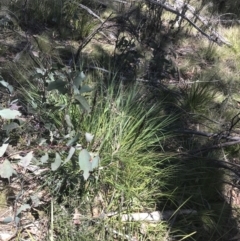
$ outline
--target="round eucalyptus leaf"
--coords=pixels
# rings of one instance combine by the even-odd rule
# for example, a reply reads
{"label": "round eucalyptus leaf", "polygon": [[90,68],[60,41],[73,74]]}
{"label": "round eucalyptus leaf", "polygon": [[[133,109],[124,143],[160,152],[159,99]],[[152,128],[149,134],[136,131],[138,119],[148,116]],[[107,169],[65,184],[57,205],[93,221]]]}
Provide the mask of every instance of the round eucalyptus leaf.
{"label": "round eucalyptus leaf", "polygon": [[86,132],[85,134],[85,138],[88,143],[90,143],[93,139],[94,137],[95,136],[90,133]]}
{"label": "round eucalyptus leaf", "polygon": [[0,166],[0,176],[3,178],[8,178],[8,179],[14,174],[16,174],[16,172],[13,168],[10,162],[6,159]]}
{"label": "round eucalyptus leaf", "polygon": [[1,222],[5,224],[9,223],[13,221],[13,218],[9,216],[7,217],[5,217]]}
{"label": "round eucalyptus leaf", "polygon": [[4,119],[14,119],[18,117],[16,116],[21,116],[21,113],[17,110],[7,109],[3,109],[1,110],[0,111],[0,116]]}
{"label": "round eucalyptus leaf", "polygon": [[93,158],[92,163],[92,169],[94,169],[98,167],[99,167],[100,162],[100,158],[101,157],[97,156]]}
{"label": "round eucalyptus leaf", "polygon": [[87,180],[90,174],[89,173],[92,169],[92,165],[90,161],[91,159],[91,157],[89,153],[86,149],[84,149],[80,151],[79,156],[79,162],[80,170],[83,170],[83,175],[85,180]]}

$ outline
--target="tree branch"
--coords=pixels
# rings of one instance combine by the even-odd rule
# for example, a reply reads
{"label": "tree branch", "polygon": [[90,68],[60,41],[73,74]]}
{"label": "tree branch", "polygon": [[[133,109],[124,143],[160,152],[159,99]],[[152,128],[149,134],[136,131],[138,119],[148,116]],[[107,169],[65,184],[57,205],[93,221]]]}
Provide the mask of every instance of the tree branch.
{"label": "tree branch", "polygon": [[214,164],[214,167],[218,168],[222,168],[228,170],[233,173],[239,178],[240,178],[240,172],[238,170],[240,169],[240,165],[234,163],[223,161],[217,159],[205,157],[201,157],[195,154],[198,154],[196,153],[192,154],[192,152],[182,152],[184,153],[179,153],[179,156],[182,156],[188,158],[186,159],[193,158],[199,158],[204,159]]}
{"label": "tree branch", "polygon": [[236,141],[240,141],[240,137],[236,136],[231,136],[227,134],[217,133],[207,133],[199,131],[188,129],[179,129],[174,131],[177,133],[185,134],[196,135],[206,137],[214,139],[223,139],[234,142]]}
{"label": "tree branch", "polygon": [[74,62],[73,64],[77,63],[78,60],[81,52],[82,50],[92,39],[102,28],[107,21],[108,21],[112,14],[113,13],[111,13],[104,22],[103,22],[96,27],[92,32],[92,33],[89,34],[83,42],[78,48],[77,53],[76,53],[74,58]]}
{"label": "tree branch", "polygon": [[231,141],[223,143],[221,143],[214,145],[208,147],[195,150],[189,152],[189,154],[193,154],[197,155],[195,154],[206,152],[212,150],[221,148],[234,145],[239,144],[240,144],[240,140],[236,140],[238,141]]}
{"label": "tree branch", "polygon": [[[160,6],[165,9],[165,10],[170,12],[181,17],[190,23],[191,27],[192,26],[203,35],[209,39],[209,40],[214,42],[218,44],[221,43],[223,43],[229,46],[231,46],[231,43],[227,41],[215,31],[212,31],[210,35],[205,32],[200,28],[187,16],[186,17],[185,11],[180,12],[176,6],[172,5],[167,2],[160,0],[145,0],[145,1],[155,5],[158,6]],[[185,7],[196,17],[203,23],[207,26],[207,21],[202,17],[195,13],[195,11],[193,11],[194,8],[188,4],[185,4],[185,3],[181,1],[177,1],[177,2],[179,6],[179,2],[183,7],[181,8]]]}

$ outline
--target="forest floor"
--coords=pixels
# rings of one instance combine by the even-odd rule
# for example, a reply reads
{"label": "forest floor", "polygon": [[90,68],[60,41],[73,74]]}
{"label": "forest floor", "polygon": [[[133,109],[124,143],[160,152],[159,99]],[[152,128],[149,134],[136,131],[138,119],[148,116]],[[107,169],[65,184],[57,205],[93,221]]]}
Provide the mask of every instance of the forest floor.
{"label": "forest floor", "polygon": [[[21,118],[17,115],[12,118],[1,116],[0,159],[1,166],[0,175],[0,239],[4,241],[14,240],[43,240],[44,233],[48,233],[51,240],[71,240],[63,226],[70,221],[79,228],[79,216],[88,217],[88,221],[81,221],[82,225],[89,230],[92,236],[78,236],[73,229],[76,240],[89,240],[99,234],[98,240],[102,240],[106,232],[114,234],[107,236],[110,240],[158,240],[161,233],[161,240],[184,240],[240,240],[240,196],[239,189],[240,153],[239,138],[240,81],[239,71],[240,65],[240,26],[235,22],[227,26],[221,23],[215,24],[214,29],[228,40],[230,45],[223,44],[219,45],[209,40],[184,22],[181,27],[172,29],[171,20],[176,17],[168,13],[155,10],[158,14],[162,13],[160,24],[158,33],[146,28],[156,23],[156,16],[150,14],[143,17],[142,9],[132,6],[111,15],[112,8],[98,11],[103,23],[87,19],[80,37],[72,25],[61,28],[55,25],[40,24],[22,19],[20,14],[17,20],[3,7],[0,12],[0,110],[10,109],[21,113]],[[84,208],[79,212],[67,195],[62,206],[59,196],[53,197],[54,190],[50,190],[46,186],[58,187],[56,181],[67,173],[41,174],[55,169],[53,166],[38,166],[34,161],[46,158],[46,147],[51,159],[54,151],[61,149],[70,155],[65,144],[72,132],[72,126],[80,126],[72,120],[75,114],[83,124],[83,132],[88,132],[88,127],[89,115],[76,115],[73,109],[69,109],[70,123],[66,120],[65,103],[74,103],[61,95],[46,95],[46,80],[50,76],[61,78],[61,74],[65,74],[71,80],[71,74],[79,68],[87,77],[87,85],[94,89],[101,81],[108,85],[106,78],[115,79],[127,86],[134,83],[142,88],[134,94],[140,96],[139,103],[147,96],[151,96],[150,102],[136,109],[136,114],[148,112],[152,103],[164,103],[160,113],[165,116],[175,116],[166,130],[171,129],[173,136],[166,134],[166,141],[161,139],[166,155],[171,155],[170,164],[178,162],[183,166],[171,175],[180,175],[179,181],[175,176],[163,189],[175,194],[166,203],[167,208],[175,209],[176,219],[171,217],[168,226],[154,226],[154,224],[142,224],[136,227],[132,224],[122,233],[109,221],[100,229],[100,222],[93,220],[99,218],[104,208],[110,211],[112,207],[119,212],[132,206],[141,213],[145,210],[152,211],[164,210],[165,203],[146,204],[133,197],[128,205],[128,196],[140,195],[133,181],[138,170],[124,163],[116,164],[115,169],[125,170],[124,175],[129,175],[129,180],[114,184],[114,180],[105,168],[115,164],[109,163],[101,168],[107,173],[102,175],[101,191],[94,196],[95,187],[90,181],[82,188]],[[92,149],[94,156],[102,147],[102,129],[111,133],[104,125],[111,126],[112,119],[98,113],[100,119],[93,121],[99,128],[98,140],[91,146],[85,138],[82,145]],[[111,115],[116,118],[123,113],[118,108],[120,100],[126,98],[127,94],[115,99],[115,92],[111,97]],[[136,139],[132,133],[138,133],[145,124],[144,120],[136,123],[137,129],[129,129],[129,135],[121,146],[127,145],[130,137],[133,143],[129,148],[134,148]],[[201,214],[194,222],[177,212],[182,208],[188,211],[197,209]],[[91,97],[87,90],[84,97],[88,102],[96,104],[97,108],[104,108],[95,103],[96,96],[107,102],[108,98],[103,97],[98,93]],[[112,158],[121,148],[117,144],[113,147],[109,144],[104,151],[113,148],[113,153],[104,155]],[[72,179],[66,181],[65,185],[81,185],[75,182],[75,171],[71,169]],[[154,186],[155,179],[146,184],[145,189]],[[47,147],[41,141],[45,138],[51,140]],[[182,235],[179,231],[181,221],[185,229]],[[44,98],[49,98],[49,106],[45,107]],[[11,162],[11,168],[7,165],[3,165],[8,158]],[[82,100],[83,109],[88,110],[88,105]],[[48,126],[51,122],[56,124],[55,130]],[[165,201],[169,194],[160,196]],[[66,133],[61,129],[61,125],[69,131]],[[125,155],[120,154],[116,157],[120,159]],[[116,207],[118,204],[122,206],[119,211]],[[135,188],[127,190],[128,185]],[[103,232],[95,233],[98,228]],[[158,165],[165,168],[167,164]],[[144,27],[139,27],[141,21]],[[130,107],[125,112],[134,109]],[[93,132],[95,127],[89,127]],[[203,229],[205,234],[199,234]],[[64,235],[62,239],[57,238]]]}

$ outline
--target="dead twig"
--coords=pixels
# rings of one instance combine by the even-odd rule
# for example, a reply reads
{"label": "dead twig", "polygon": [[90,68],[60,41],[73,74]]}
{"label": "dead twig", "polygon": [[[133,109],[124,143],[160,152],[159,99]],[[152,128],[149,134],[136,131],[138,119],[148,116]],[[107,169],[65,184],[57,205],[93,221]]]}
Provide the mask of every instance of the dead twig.
{"label": "dead twig", "polygon": [[92,33],[89,34],[89,36],[87,36],[83,42],[78,48],[77,52],[74,58],[74,64],[77,63],[78,60],[81,52],[82,50],[93,38],[102,28],[107,21],[109,20],[112,15],[112,13],[111,13],[106,20],[99,25],[94,29]]}
{"label": "dead twig", "polygon": [[79,4],[77,5],[84,9],[90,14],[97,18],[97,19],[103,23],[104,21],[96,14],[89,8],[86,6],[85,5],[76,3],[77,4]]}

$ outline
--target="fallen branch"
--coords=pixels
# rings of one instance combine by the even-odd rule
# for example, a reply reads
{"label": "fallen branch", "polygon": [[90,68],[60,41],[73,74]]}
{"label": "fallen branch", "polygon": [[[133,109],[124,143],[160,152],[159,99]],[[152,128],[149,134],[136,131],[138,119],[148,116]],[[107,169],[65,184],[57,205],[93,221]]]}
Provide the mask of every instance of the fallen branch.
{"label": "fallen branch", "polygon": [[[175,132],[184,134],[188,134],[201,136],[209,138],[214,138],[219,140],[222,139],[231,140],[229,141],[202,148],[193,150],[188,152],[183,152],[179,154],[183,156],[197,158],[199,157],[198,155],[211,150],[218,149],[229,146],[233,145],[240,144],[240,137],[232,137],[227,135],[211,133],[207,133],[199,131],[191,130],[184,130],[178,129],[180,130],[175,130]],[[207,158],[207,160],[208,160],[215,164],[215,166],[219,168],[223,168],[228,170],[235,174],[236,176],[240,177],[240,174],[238,170],[240,169],[240,165],[233,163],[225,161],[223,161],[211,158]]]}
{"label": "fallen branch", "polygon": [[178,16],[179,16],[189,22],[190,25],[192,26],[203,35],[209,39],[209,40],[218,44],[224,43],[225,44],[229,46],[231,46],[231,44],[230,42],[226,40],[216,32],[212,30],[210,34],[208,34],[205,32],[194,23],[194,20],[189,19],[193,16],[188,15],[186,12],[187,11],[180,11],[179,6],[180,4],[182,9],[186,8],[186,10],[190,11],[192,15],[196,17],[198,19],[205,25],[207,26],[208,25],[208,21],[204,18],[203,17],[196,14],[196,10],[190,5],[178,0],[176,0],[177,4],[176,3],[177,6],[171,4],[165,1],[161,0],[145,0],[145,1],[160,7],[164,8],[165,10],[170,12]]}
{"label": "fallen branch", "polygon": [[195,152],[194,154],[191,152],[183,152],[178,154],[180,155],[178,156],[186,157],[187,159],[192,158],[194,161],[197,158],[201,158],[206,160],[213,164],[214,164],[213,167],[220,168],[222,168],[230,171],[235,174],[239,179],[240,177],[240,172],[236,170],[238,170],[240,169],[240,165],[233,163],[225,161],[222,161],[217,159],[206,157],[206,158],[196,155],[199,153]]}
{"label": "fallen branch", "polygon": [[[103,212],[99,215],[95,217],[90,217],[82,216],[78,214],[74,216],[75,218],[79,223],[84,220],[90,220],[94,222],[98,222],[103,219],[114,217],[119,217],[121,222],[146,222],[155,223],[165,221],[169,221],[174,215],[174,218],[176,214],[185,215],[197,214],[197,210],[188,209],[184,209],[182,210],[175,211],[171,210],[165,211],[159,212],[161,211],[156,211],[149,213],[139,213],[121,214],[118,212],[113,212],[105,213]],[[130,241],[135,241],[136,239],[130,235],[128,234],[123,233],[106,225],[105,226],[106,231],[114,235],[116,235]]]}
{"label": "fallen branch", "polygon": [[223,143],[221,143],[207,147],[195,150],[189,152],[189,154],[196,154],[194,155],[201,153],[216,149],[220,149],[221,148],[230,146],[238,144],[240,144],[240,140],[236,140],[238,141],[231,141]]}
{"label": "fallen branch", "polygon": [[137,213],[125,214],[121,215],[121,221],[125,222],[128,221],[136,221],[153,222],[157,222],[166,221],[170,219],[175,213],[177,213],[181,215],[197,214],[197,211],[189,209],[185,210],[179,210],[178,212],[174,211],[162,211],[164,212],[157,211],[149,213]]}
{"label": "fallen branch", "polygon": [[109,218],[118,216],[122,222],[137,221],[152,222],[156,223],[155,222],[167,221],[171,219],[175,214],[184,215],[197,214],[197,212],[196,210],[188,209],[182,209],[184,210],[175,211],[171,210],[163,211],[156,211],[149,213],[150,212],[142,213],[135,213],[123,214],[119,214],[119,212],[101,213],[99,216],[95,217],[85,217],[83,216],[79,217],[79,219],[80,221],[85,220],[96,220]]}
{"label": "fallen branch", "polygon": [[[228,134],[218,133],[207,133],[199,131],[191,130],[187,129],[181,130],[182,129],[175,130],[176,133],[189,134],[193,135],[197,135],[207,137],[213,139],[219,140],[219,141],[223,139],[227,140],[226,142],[220,143],[210,146],[195,150],[189,152],[189,154],[196,154],[206,152],[212,150],[230,146],[240,144],[240,137],[238,136],[230,136],[229,134],[232,129],[232,128],[226,133]],[[236,122],[235,124],[234,119],[236,116],[237,118],[239,114],[238,114],[233,118],[232,123],[234,123],[230,126],[232,127],[237,123],[239,122],[239,119],[236,120]]]}
{"label": "fallen branch", "polygon": [[[235,174],[239,179],[240,177],[240,173],[236,170],[233,168],[234,167],[237,168],[235,167],[239,168],[240,167],[236,164],[224,161],[221,161],[216,159],[208,158],[208,160],[214,163],[216,167],[225,169],[230,171]],[[231,166],[232,166],[233,166],[232,168]]]}
{"label": "fallen branch", "polygon": [[208,133],[194,130],[188,129],[179,129],[174,131],[177,133],[185,134],[196,135],[206,137],[213,139],[219,139],[217,140],[223,139],[235,142],[238,141],[240,141],[240,137],[238,136],[229,136],[228,134],[216,133]]}

